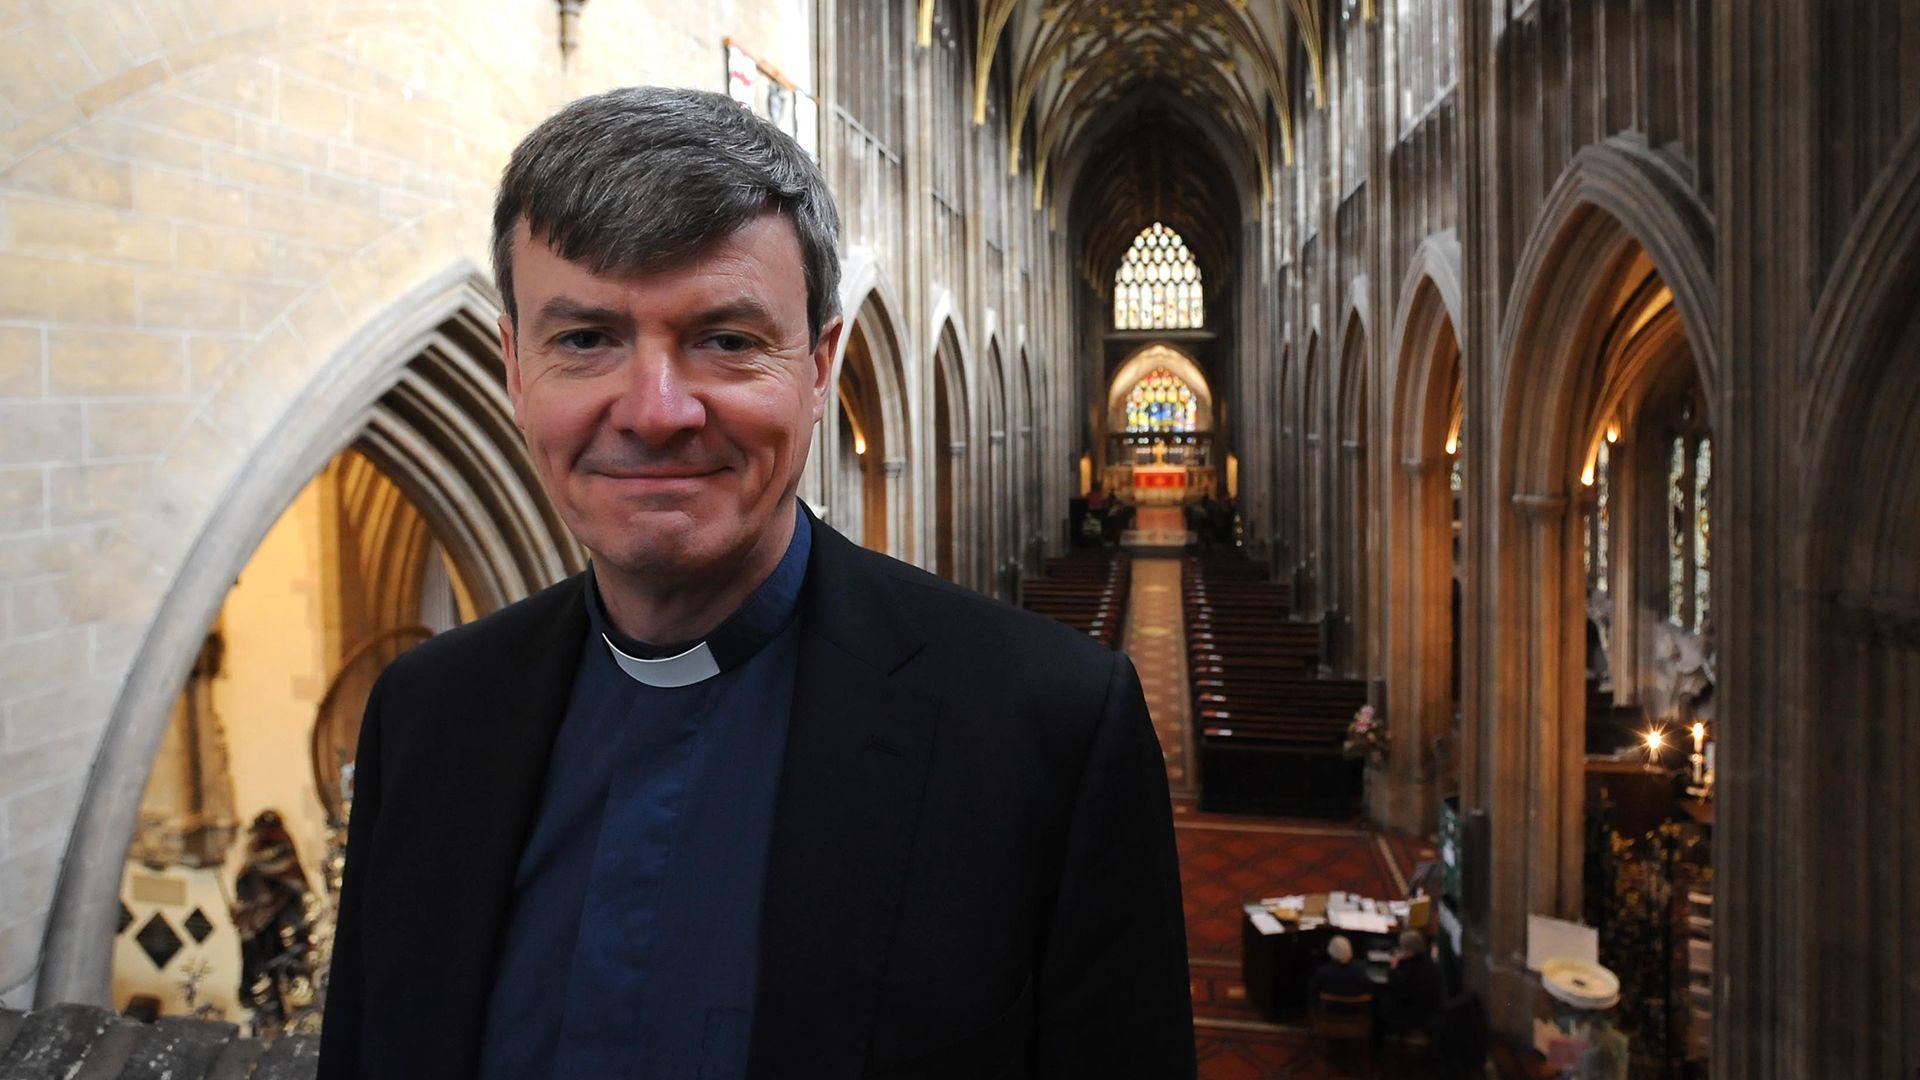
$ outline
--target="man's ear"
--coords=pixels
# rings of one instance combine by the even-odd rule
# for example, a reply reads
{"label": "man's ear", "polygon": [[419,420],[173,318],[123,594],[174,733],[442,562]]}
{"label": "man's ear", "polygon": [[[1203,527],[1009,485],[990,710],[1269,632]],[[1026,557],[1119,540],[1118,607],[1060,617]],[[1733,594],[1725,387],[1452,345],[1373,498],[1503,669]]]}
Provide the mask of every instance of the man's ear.
{"label": "man's ear", "polygon": [[813,403],[813,419],[816,423],[823,418],[831,391],[834,362],[845,326],[843,318],[835,315],[822,329],[812,353],[813,373],[812,393]]}
{"label": "man's ear", "polygon": [[525,430],[521,418],[522,380],[520,366],[517,355],[517,342],[514,323],[510,315],[502,312],[497,321],[500,334],[507,386],[512,405],[515,425]]}

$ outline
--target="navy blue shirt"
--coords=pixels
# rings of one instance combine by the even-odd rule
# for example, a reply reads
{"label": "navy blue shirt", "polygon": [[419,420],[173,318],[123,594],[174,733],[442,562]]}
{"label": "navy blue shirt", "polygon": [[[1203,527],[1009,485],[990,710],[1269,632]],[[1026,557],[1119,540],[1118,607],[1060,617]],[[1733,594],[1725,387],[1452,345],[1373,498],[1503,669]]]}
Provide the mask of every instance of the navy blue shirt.
{"label": "navy blue shirt", "polygon": [[587,640],[550,764],[543,799],[517,871],[513,904],[489,1003],[479,1073],[486,1080],[659,1077],[737,1080],[745,1075],[758,972],[762,892],[798,656],[798,606],[811,541],[809,520],[796,506],[797,524],[787,552],[767,581],[707,640],[721,673],[684,687],[647,686],[622,671],[608,644],[641,659],[669,652],[622,637],[608,620],[590,569],[586,579]]}

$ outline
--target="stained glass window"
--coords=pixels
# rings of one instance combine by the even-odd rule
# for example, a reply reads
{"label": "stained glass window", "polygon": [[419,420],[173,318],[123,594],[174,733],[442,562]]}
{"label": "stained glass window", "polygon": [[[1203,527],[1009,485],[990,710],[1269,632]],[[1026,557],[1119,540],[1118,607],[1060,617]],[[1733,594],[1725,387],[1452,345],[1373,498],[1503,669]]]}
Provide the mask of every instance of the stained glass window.
{"label": "stained glass window", "polygon": [[1203,324],[1203,293],[1199,267],[1178,234],[1157,221],[1139,234],[1115,275],[1114,316],[1116,330],[1201,328]]}
{"label": "stained glass window", "polygon": [[1693,549],[1695,620],[1695,631],[1706,632],[1710,627],[1710,520],[1709,501],[1712,467],[1711,439],[1701,438],[1696,452],[1693,491]]}
{"label": "stained glass window", "polygon": [[1164,368],[1157,368],[1144,377],[1129,394],[1126,404],[1127,432],[1132,433],[1188,433],[1196,430],[1198,401],[1191,389],[1184,381]]}
{"label": "stained glass window", "polygon": [[1688,594],[1686,588],[1687,546],[1691,530],[1689,490],[1686,481],[1687,454],[1685,437],[1675,437],[1672,442],[1669,464],[1668,495],[1670,519],[1668,533],[1669,585],[1669,609],[1668,620],[1673,626],[1685,628],[1688,623]]}

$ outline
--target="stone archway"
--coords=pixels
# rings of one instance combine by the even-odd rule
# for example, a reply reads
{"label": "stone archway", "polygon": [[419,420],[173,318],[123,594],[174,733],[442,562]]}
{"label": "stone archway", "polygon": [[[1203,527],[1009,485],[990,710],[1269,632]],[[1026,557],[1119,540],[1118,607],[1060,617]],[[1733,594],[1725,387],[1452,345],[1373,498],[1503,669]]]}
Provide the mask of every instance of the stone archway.
{"label": "stone archway", "polygon": [[961,341],[954,323],[946,321],[937,335],[933,366],[934,486],[934,571],[962,585],[975,585],[970,556],[974,546],[972,531],[971,473],[969,455],[971,426],[966,368]]}
{"label": "stone archway", "polygon": [[1452,735],[1461,697],[1461,628],[1458,623],[1458,526],[1462,520],[1460,494],[1454,490],[1461,452],[1463,377],[1459,336],[1459,247],[1450,234],[1423,242],[1401,293],[1405,297],[1396,326],[1392,411],[1382,475],[1389,493],[1386,503],[1386,676],[1392,745],[1389,792],[1383,808],[1387,822],[1419,833],[1430,829],[1446,784],[1445,764],[1463,757]]}
{"label": "stone archway", "polygon": [[1320,571],[1320,520],[1324,490],[1321,482],[1323,462],[1321,442],[1323,399],[1319,391],[1322,374],[1321,340],[1317,330],[1309,333],[1295,391],[1297,434],[1295,441],[1296,469],[1294,511],[1297,516],[1293,531],[1296,537],[1296,551],[1293,604],[1296,615],[1316,619],[1322,608],[1322,577]]}
{"label": "stone archway", "polygon": [[[1797,702],[1764,710],[1774,732],[1729,733],[1720,769],[1757,778],[1722,795],[1726,823],[1715,842],[1752,857],[1727,859],[1730,892],[1779,882],[1782,891],[1735,925],[1715,927],[1717,953],[1730,938],[1734,969],[1720,968],[1730,1008],[1716,1008],[1714,1040],[1732,1062],[1748,1060],[1760,1036],[1739,1029],[1739,1018],[1791,1005],[1805,1014],[1804,1030],[1781,1070],[1904,1076],[1920,1066],[1920,998],[1903,990],[1920,961],[1920,932],[1886,913],[1909,911],[1920,882],[1920,738],[1920,464],[1920,209],[1920,125],[1908,132],[1857,218],[1812,318],[1799,369],[1812,386],[1799,426],[1810,460],[1801,521],[1807,604],[1800,650],[1811,674]],[[1783,927],[1817,903],[1824,926],[1885,925],[1884,933],[1813,933],[1796,986],[1767,986],[1749,974],[1777,955]]]}
{"label": "stone archway", "polygon": [[392,305],[336,351],[331,361],[304,387],[272,434],[277,453],[249,457],[202,529],[138,650],[103,736],[57,886],[36,995],[38,1002],[106,1001],[121,872],[147,775],[181,686],[236,575],[289,500],[335,455],[351,445],[378,464],[414,503],[443,543],[480,611],[492,610],[584,567],[584,555],[548,505],[512,420],[494,325],[499,310],[492,291],[469,264],[448,268]]}
{"label": "stone archway", "polygon": [[1370,473],[1367,413],[1369,399],[1367,329],[1357,309],[1348,319],[1333,400],[1334,424],[1332,431],[1332,503],[1327,534],[1323,541],[1330,554],[1330,599],[1341,618],[1338,655],[1332,659],[1338,672],[1364,680],[1375,668],[1370,642],[1373,635],[1371,502],[1373,485]]}
{"label": "stone archway", "polygon": [[[1282,344],[1274,372],[1272,386],[1273,413],[1278,430],[1271,442],[1273,458],[1270,464],[1275,491],[1271,502],[1272,516],[1269,526],[1274,543],[1269,569],[1276,579],[1286,579],[1292,574],[1298,558],[1297,511],[1299,500],[1295,437],[1297,420],[1292,383],[1294,360],[1291,344]],[[1290,511],[1296,514],[1292,521],[1285,517]]]}
{"label": "stone archway", "polygon": [[1018,489],[1021,512],[1021,558],[1027,574],[1037,574],[1041,570],[1044,551],[1041,486],[1042,482],[1039,447],[1039,406],[1029,353],[1023,345],[1019,350],[1018,379],[1020,406],[1018,415],[1020,460]]}
{"label": "stone archway", "polygon": [[986,543],[981,545],[985,566],[980,579],[987,594],[1011,602],[1014,598],[1004,565],[1016,554],[1016,499],[1013,490],[1011,423],[1007,378],[999,341],[996,336],[988,341],[985,391],[986,405],[982,411],[987,447],[983,463],[983,500],[988,526]]}
{"label": "stone archway", "polygon": [[[1625,296],[1641,286],[1641,269],[1659,279],[1706,402],[1715,402],[1716,297],[1711,266],[1712,230],[1704,207],[1658,154],[1634,140],[1616,140],[1583,150],[1551,192],[1520,264],[1496,352],[1494,478],[1498,501],[1492,524],[1500,537],[1492,582],[1495,617],[1482,644],[1491,675],[1484,735],[1491,751],[1482,776],[1525,777],[1522,784],[1492,785],[1472,795],[1489,811],[1495,841],[1491,860],[1492,952],[1497,958],[1523,955],[1526,916],[1535,912],[1576,919],[1582,911],[1587,645],[1587,576],[1583,563],[1582,481],[1604,427],[1603,394],[1622,383],[1608,353],[1609,335],[1618,332]],[[1506,985],[1500,1000],[1521,1001],[1516,985]],[[1519,978],[1500,964],[1501,979]]]}
{"label": "stone archway", "polygon": [[834,378],[836,391],[823,428],[823,471],[828,479],[828,505],[833,525],[865,546],[901,559],[913,559],[913,530],[906,456],[910,444],[903,364],[904,345],[890,306],[877,287],[859,304],[843,338]]}

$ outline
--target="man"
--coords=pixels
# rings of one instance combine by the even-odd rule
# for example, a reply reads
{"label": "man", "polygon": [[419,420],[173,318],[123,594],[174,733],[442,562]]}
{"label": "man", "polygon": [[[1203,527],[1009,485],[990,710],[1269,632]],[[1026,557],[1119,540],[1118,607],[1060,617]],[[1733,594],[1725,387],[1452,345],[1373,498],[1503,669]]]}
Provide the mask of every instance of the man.
{"label": "man", "polygon": [[489,1078],[1191,1077],[1194,1069],[1182,912],[1164,765],[1131,664],[1061,626],[985,599],[851,544],[795,498],[812,431],[826,408],[839,338],[837,216],[820,174],[791,140],[719,95],[641,87],[578,100],[541,125],[514,151],[493,218],[507,387],[532,459],[559,515],[592,556],[589,571],[406,653],[379,678],[366,709],[320,1069],[322,1077]]}
{"label": "man", "polygon": [[1343,935],[1334,935],[1329,939],[1327,947],[1328,959],[1320,964],[1310,976],[1308,987],[1310,1008],[1320,1008],[1320,995],[1327,994],[1342,997],[1357,997],[1374,993],[1374,986],[1365,973],[1354,961],[1355,957],[1351,941]]}
{"label": "man", "polygon": [[1425,935],[1417,929],[1408,929],[1401,933],[1381,1001],[1380,1026],[1387,1034],[1426,1028],[1440,1007],[1444,996],[1444,984],[1439,967],[1432,958]]}

